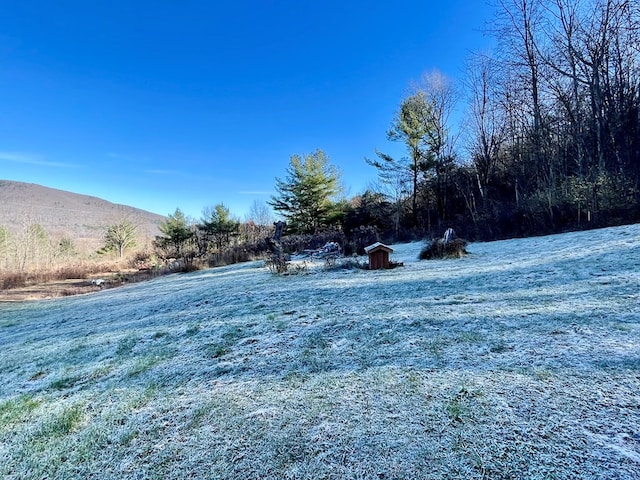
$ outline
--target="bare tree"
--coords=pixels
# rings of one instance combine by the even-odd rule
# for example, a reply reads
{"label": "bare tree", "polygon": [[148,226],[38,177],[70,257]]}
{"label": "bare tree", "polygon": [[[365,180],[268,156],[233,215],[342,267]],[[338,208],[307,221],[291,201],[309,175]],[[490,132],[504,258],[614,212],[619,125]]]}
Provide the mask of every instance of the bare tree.
{"label": "bare tree", "polygon": [[271,226],[275,220],[275,218],[272,211],[269,207],[265,202],[259,202],[258,200],[254,200],[252,204],[246,217],[246,221],[251,221],[258,225],[267,226]]}
{"label": "bare tree", "polygon": [[137,240],[137,231],[138,227],[125,218],[107,227],[104,237],[105,247],[106,250],[115,250],[117,253],[119,258],[123,258],[126,249],[136,246]]}
{"label": "bare tree", "polygon": [[431,169],[435,175],[435,195],[439,218],[444,221],[447,217],[447,198],[448,186],[455,156],[454,152],[456,137],[452,133],[450,122],[451,115],[458,101],[458,91],[453,81],[438,70],[433,70],[422,75],[419,85],[415,86],[417,93],[423,96],[428,108],[420,110],[421,122],[424,126],[425,135],[426,153],[431,160]]}
{"label": "bare tree", "polygon": [[[378,181],[370,187],[372,191],[381,193],[393,206],[393,222],[394,234],[396,238],[398,237],[402,215],[403,207],[406,199],[410,196],[414,199],[412,192],[415,192],[415,184],[416,180],[413,170],[409,171],[404,166],[397,162],[390,156],[376,150],[377,160],[372,160],[365,157],[366,162],[377,169],[378,173]],[[414,186],[414,190],[411,189],[412,182]]]}
{"label": "bare tree", "polygon": [[0,226],[0,260],[5,270],[10,270],[12,255],[12,238],[10,233],[8,229],[4,226]]}
{"label": "bare tree", "polygon": [[[552,46],[545,60],[554,76],[549,76],[549,85],[559,107],[555,116],[569,127],[558,129],[557,142],[572,154],[565,163],[569,166],[564,172],[568,191],[576,184],[592,185],[589,202],[595,210],[604,191],[600,186],[606,176],[606,183],[614,182],[619,185],[613,191],[626,191],[628,180],[620,178],[622,172],[638,181],[637,155],[640,129],[637,113],[640,65],[638,53],[640,8],[637,3],[624,0],[556,0],[548,6],[549,19],[547,33]],[[579,178],[571,180],[575,174]]]}
{"label": "bare tree", "polygon": [[475,175],[483,206],[486,210],[489,185],[496,171],[502,149],[506,139],[506,118],[495,87],[499,84],[495,62],[486,55],[477,55],[472,58],[467,67],[466,84],[469,94],[469,125],[471,140],[467,147],[475,169]]}
{"label": "bare tree", "polygon": [[429,150],[437,162],[452,155],[455,144],[455,138],[451,133],[450,117],[458,101],[458,91],[453,81],[438,70],[433,70],[423,74],[419,83],[414,86],[416,92],[423,95],[429,108],[420,110],[422,124],[425,125],[426,143]]}
{"label": "bare tree", "polygon": [[509,108],[519,107],[511,103],[518,99],[526,109],[526,115],[520,118],[525,122],[513,123],[513,127],[525,129],[521,131],[515,131],[511,134],[518,136],[518,147],[517,158],[521,161],[521,165],[525,172],[523,176],[528,178],[533,190],[547,190],[553,183],[554,172],[553,167],[549,162],[550,158],[545,151],[547,147],[546,123],[543,111],[543,92],[544,64],[542,52],[546,46],[542,34],[545,21],[543,0],[499,0],[498,22],[495,31],[499,41],[500,58],[508,72]]}
{"label": "bare tree", "polygon": [[245,216],[245,221],[241,228],[247,241],[251,243],[258,241],[263,238],[268,237],[273,229],[273,225],[275,221],[275,217],[272,211],[266,203],[254,200],[248,212]]}

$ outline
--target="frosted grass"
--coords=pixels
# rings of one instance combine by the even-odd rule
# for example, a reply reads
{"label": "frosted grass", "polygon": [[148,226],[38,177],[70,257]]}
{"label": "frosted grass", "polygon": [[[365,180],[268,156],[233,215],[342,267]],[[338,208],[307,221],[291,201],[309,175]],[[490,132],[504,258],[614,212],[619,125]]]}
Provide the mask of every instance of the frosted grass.
{"label": "frosted grass", "polygon": [[86,296],[0,306],[0,476],[7,478],[290,478],[301,479],[338,478],[368,479],[391,478],[640,478],[640,225],[576,233],[469,245],[470,256],[459,260],[417,261],[421,243],[394,245],[393,258],[405,266],[389,271],[325,270],[321,263],[309,265],[305,274],[277,277],[258,262],[168,277]]}

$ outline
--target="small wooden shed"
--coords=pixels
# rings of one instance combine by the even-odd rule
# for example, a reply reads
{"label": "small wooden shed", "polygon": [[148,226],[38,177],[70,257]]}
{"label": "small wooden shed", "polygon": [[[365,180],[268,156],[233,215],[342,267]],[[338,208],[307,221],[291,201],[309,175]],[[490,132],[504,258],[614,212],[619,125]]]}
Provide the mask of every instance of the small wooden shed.
{"label": "small wooden shed", "polygon": [[365,252],[368,256],[369,260],[369,270],[386,269],[390,268],[389,259],[389,254],[393,253],[393,249],[379,242],[377,242],[365,248]]}

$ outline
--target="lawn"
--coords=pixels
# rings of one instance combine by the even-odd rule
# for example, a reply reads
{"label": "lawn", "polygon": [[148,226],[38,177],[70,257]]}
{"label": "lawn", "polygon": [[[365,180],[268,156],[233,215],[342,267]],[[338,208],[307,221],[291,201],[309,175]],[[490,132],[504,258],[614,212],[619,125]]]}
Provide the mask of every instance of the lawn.
{"label": "lawn", "polygon": [[600,230],[469,245],[463,259],[418,261],[421,243],[393,245],[392,258],[405,266],[385,271],[333,268],[311,263],[297,275],[276,276],[258,262],[165,277],[88,295],[34,302],[0,304],[0,477],[10,479],[457,479],[640,479],[640,224]]}

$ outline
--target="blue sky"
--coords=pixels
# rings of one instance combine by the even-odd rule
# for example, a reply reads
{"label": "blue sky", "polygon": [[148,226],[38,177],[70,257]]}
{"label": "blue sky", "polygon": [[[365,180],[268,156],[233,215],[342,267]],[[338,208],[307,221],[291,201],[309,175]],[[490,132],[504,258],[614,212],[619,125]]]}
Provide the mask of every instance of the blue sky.
{"label": "blue sky", "polygon": [[460,78],[469,53],[487,48],[491,40],[481,32],[493,13],[483,0],[310,1],[113,0],[108,2],[67,0],[0,2],[0,179],[28,182],[95,196],[166,215],[178,208],[198,219],[204,207],[223,202],[241,219],[254,201],[265,202],[273,192],[276,177],[283,177],[291,155],[323,150],[342,171],[348,195],[361,194],[377,174],[363,159],[375,156],[374,149],[399,153],[401,146],[388,142],[385,135],[403,95],[424,72],[436,69],[453,78]]}

